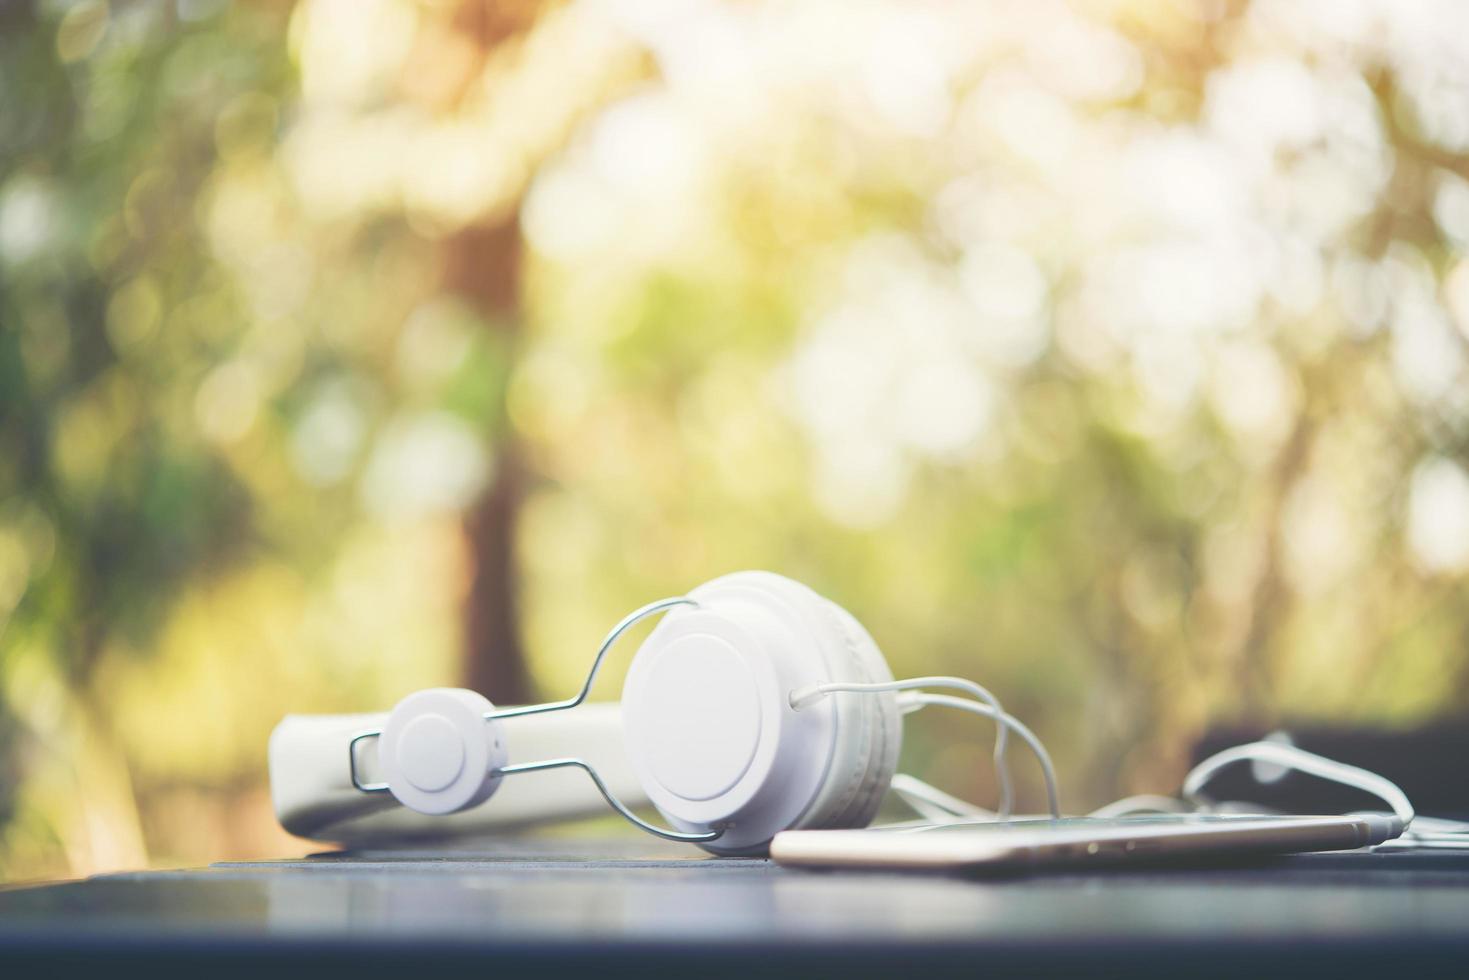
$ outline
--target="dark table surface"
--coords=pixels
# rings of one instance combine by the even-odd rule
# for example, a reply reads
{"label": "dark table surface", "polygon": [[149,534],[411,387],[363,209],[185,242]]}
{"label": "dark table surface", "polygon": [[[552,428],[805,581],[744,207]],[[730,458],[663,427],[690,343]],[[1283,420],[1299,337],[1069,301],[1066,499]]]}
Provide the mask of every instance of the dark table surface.
{"label": "dark table surface", "polygon": [[140,872],[0,891],[0,965],[75,973],[143,968],[154,974],[430,975],[431,970],[513,975],[750,975],[1037,974],[1069,969],[1091,975],[1237,975],[1260,972],[1343,976],[1469,975],[1469,853],[1431,852],[1304,855],[1225,867],[1178,867],[1000,876],[797,871],[753,859],[713,859],[687,847],[637,837],[611,841],[505,840],[449,851],[368,851],[186,871]]}

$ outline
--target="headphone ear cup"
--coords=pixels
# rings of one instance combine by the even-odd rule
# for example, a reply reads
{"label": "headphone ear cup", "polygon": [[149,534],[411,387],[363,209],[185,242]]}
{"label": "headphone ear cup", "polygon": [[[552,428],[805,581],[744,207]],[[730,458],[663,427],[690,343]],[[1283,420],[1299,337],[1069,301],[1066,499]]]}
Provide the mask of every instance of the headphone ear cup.
{"label": "headphone ear cup", "polygon": [[[865,827],[874,818],[896,770],[901,744],[901,718],[895,692],[863,693],[832,694],[838,713],[837,738],[827,775],[814,798],[789,829],[832,829]],[[824,646],[838,654],[838,662],[829,665],[830,680],[871,683],[894,680],[890,668],[872,637],[848,611],[800,582],[769,572],[746,572],[739,576],[807,609],[833,640]]]}
{"label": "headphone ear cup", "polygon": [[[901,716],[894,692],[875,693],[837,693],[843,714],[835,753],[826,783],[793,829],[829,829],[866,827],[873,819],[896,771],[901,744]],[[868,683],[892,681],[892,673],[874,640],[851,614],[837,604],[818,596],[816,600],[849,657],[850,674],[840,679]]]}
{"label": "headphone ear cup", "polygon": [[878,683],[892,677],[875,645],[854,619],[802,584],[772,573],[749,571],[720,577],[689,592],[696,606],[672,610],[649,635],[634,657],[623,688],[624,736],[629,761],[654,805],[673,827],[690,832],[722,825],[724,835],[701,846],[720,854],[762,854],[776,832],[799,827],[858,827],[870,821],[892,777],[900,741],[899,712],[895,693],[837,693],[799,709],[789,703],[792,691],[830,682]]}
{"label": "headphone ear cup", "polygon": [[497,771],[507,763],[508,751],[498,723],[486,722],[494,706],[480,693],[462,689],[435,688],[415,692],[402,699],[389,714],[379,740],[379,757],[385,779],[393,796],[403,805],[421,813],[441,815],[465,810],[487,800],[502,780]]}

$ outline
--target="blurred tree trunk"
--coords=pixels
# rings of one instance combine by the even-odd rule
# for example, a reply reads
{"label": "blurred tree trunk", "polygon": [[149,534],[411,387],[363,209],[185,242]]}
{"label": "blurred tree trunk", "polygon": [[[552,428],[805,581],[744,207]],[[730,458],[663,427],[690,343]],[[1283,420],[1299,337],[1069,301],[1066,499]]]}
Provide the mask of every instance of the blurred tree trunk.
{"label": "blurred tree trunk", "polygon": [[[575,17],[561,16],[569,7],[557,2],[498,3],[491,0],[459,0],[453,3],[422,9],[414,49],[407,61],[402,81],[404,94],[434,113],[451,113],[476,94],[487,70],[565,75],[568,68],[563,62],[587,44],[584,26]],[[495,480],[465,516],[464,528],[471,564],[465,619],[462,682],[501,703],[525,702],[531,696],[529,678],[520,640],[515,549],[517,519],[525,486],[524,456],[506,424],[495,447]],[[467,300],[491,328],[511,334],[499,348],[513,352],[522,320],[520,206],[521,187],[486,219],[450,237],[443,245],[444,287]],[[605,101],[610,90],[641,75],[644,63],[615,47],[599,48],[591,65],[579,64],[570,81],[580,94],[547,107],[536,125],[522,135],[531,170],[553,152],[580,117]],[[527,42],[539,30],[549,30],[538,45]]]}
{"label": "blurred tree trunk", "polygon": [[[519,629],[517,575],[515,555],[516,527],[524,487],[520,453],[508,424],[496,449],[495,477],[467,514],[463,525],[472,564],[464,614],[463,684],[484,693],[498,704],[526,703],[531,693]],[[517,333],[522,319],[520,288],[521,248],[518,213],[513,213],[497,223],[469,228],[446,242],[445,286],[468,299],[492,328]]]}
{"label": "blurred tree trunk", "polygon": [[517,579],[514,552],[516,524],[521,496],[521,480],[513,443],[500,447],[496,480],[466,518],[465,529],[473,561],[470,586],[466,599],[463,672],[465,685],[486,694],[499,704],[523,704],[530,699],[529,681],[519,632]]}
{"label": "blurred tree trunk", "polygon": [[[520,637],[515,541],[523,485],[518,447],[507,424],[496,447],[494,479],[464,518],[464,532],[471,564],[465,605],[461,683],[501,704],[525,703],[530,697],[528,673]],[[425,21],[419,36],[423,57],[409,60],[416,67],[408,83],[418,89],[418,96],[441,109],[458,102],[498,48],[521,41],[532,29],[546,5],[538,3],[504,4],[475,0],[463,0]],[[491,329],[517,333],[522,321],[519,201],[496,218],[465,229],[446,240],[444,256],[445,288],[467,299]],[[504,348],[515,348],[511,337]]]}

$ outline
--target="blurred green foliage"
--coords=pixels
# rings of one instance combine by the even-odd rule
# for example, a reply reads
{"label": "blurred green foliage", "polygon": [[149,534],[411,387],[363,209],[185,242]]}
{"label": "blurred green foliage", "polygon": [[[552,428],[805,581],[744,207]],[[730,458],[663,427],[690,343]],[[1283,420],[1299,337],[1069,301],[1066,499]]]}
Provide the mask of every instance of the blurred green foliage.
{"label": "blurred green foliage", "polygon": [[[8,674],[28,652],[52,662],[66,688],[85,693],[109,641],[145,651],[182,588],[243,557],[257,543],[251,495],[214,448],[201,440],[181,414],[204,370],[231,350],[244,323],[236,290],[222,277],[195,219],[196,202],[216,166],[218,124],[247,92],[283,89],[291,80],[290,62],[273,38],[281,19],[251,12],[194,24],[163,4],[132,4],[110,13],[105,3],[41,7],[7,3],[0,15],[0,184],[3,190],[4,267],[0,303],[0,500],[5,538],[3,641]],[[2,743],[12,765],[28,740],[9,736]],[[25,780],[3,782],[9,808]],[[13,697],[0,711],[16,710]]]}

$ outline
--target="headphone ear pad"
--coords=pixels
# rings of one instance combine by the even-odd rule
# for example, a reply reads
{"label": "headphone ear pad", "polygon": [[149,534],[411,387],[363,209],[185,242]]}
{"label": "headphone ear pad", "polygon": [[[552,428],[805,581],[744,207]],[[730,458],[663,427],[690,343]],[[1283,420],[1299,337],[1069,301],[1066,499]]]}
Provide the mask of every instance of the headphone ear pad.
{"label": "headphone ear pad", "polygon": [[[847,692],[831,696],[843,700],[841,732],[826,782],[793,829],[829,829],[866,827],[873,819],[896,771],[901,744],[901,716],[894,692],[860,694]],[[815,595],[822,614],[840,640],[849,661],[845,679],[863,683],[891,681],[894,677],[874,640],[853,616],[839,605]]]}
{"label": "headphone ear pad", "polygon": [[800,709],[790,703],[790,693],[816,684],[889,682],[892,676],[872,640],[853,618],[802,584],[769,572],[748,571],[722,576],[689,592],[696,607],[672,610],[649,635],[634,657],[623,688],[625,739],[629,759],[653,804],[674,828],[693,831],[722,825],[724,834],[702,846],[720,854],[763,853],[776,832],[801,827],[860,827],[871,821],[894,773],[900,741],[900,714],[895,693],[834,693]]}

